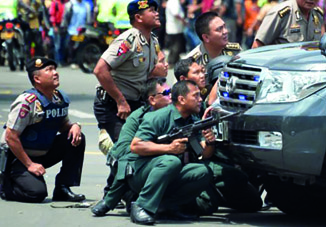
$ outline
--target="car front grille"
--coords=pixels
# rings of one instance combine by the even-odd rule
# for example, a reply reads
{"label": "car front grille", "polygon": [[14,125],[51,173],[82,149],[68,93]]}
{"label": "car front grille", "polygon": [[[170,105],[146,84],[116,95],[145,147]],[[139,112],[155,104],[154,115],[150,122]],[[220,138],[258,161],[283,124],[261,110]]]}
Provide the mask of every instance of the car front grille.
{"label": "car front grille", "polygon": [[239,64],[233,63],[229,63],[224,69],[220,77],[219,82],[219,91],[220,105],[227,109],[239,110],[240,109],[246,109],[250,108],[255,100],[256,94],[256,89],[258,84],[260,80],[260,75],[263,69],[256,67],[246,66]]}

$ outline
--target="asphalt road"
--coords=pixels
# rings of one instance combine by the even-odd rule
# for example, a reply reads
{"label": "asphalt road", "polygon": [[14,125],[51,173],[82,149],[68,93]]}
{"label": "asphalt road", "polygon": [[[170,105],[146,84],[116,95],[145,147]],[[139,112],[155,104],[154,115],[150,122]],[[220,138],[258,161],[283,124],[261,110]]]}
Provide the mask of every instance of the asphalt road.
{"label": "asphalt road", "polygon": [[[97,81],[94,75],[90,74],[85,74],[78,70],[74,70],[67,68],[58,68],[61,84],[60,89],[64,90],[69,96],[71,100],[69,115],[72,121],[77,121],[81,122],[87,140],[86,151],[81,186],[76,188],[72,188],[74,192],[82,193],[86,195],[88,203],[93,203],[102,198],[102,190],[105,185],[105,181],[109,171],[105,165],[105,157],[97,148],[98,131],[96,121],[94,117],[92,107]],[[67,205],[67,203],[52,203],[52,193],[54,186],[54,178],[60,167],[60,164],[48,169],[45,175],[45,179],[47,183],[49,196],[42,204],[35,204],[1,201],[0,199],[0,227],[15,226],[35,227],[68,226],[74,227],[77,226],[135,226],[131,223],[127,214],[124,209],[115,210],[110,212],[105,217],[94,217],[88,208],[54,208],[50,205]],[[156,226],[174,226],[178,225],[209,226],[326,226],[325,218],[292,217],[284,214],[276,208],[265,211],[254,213],[241,213],[225,208],[220,208],[218,212],[211,216],[202,217],[196,222],[165,220],[158,220]],[[23,91],[31,87],[25,72],[10,72],[8,67],[0,67],[0,124],[3,125],[7,119],[10,103]],[[172,77],[172,71],[169,71],[169,75],[168,80],[171,85],[174,81]],[[3,130],[1,126],[0,133],[2,134]]]}

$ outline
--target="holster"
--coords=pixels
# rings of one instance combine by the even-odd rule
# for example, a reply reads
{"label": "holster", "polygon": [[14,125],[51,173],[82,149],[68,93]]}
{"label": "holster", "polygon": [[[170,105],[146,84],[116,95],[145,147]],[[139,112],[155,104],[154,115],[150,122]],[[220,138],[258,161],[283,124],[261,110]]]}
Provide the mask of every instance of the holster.
{"label": "holster", "polygon": [[0,185],[2,185],[4,180],[4,176],[6,168],[8,157],[8,152],[9,148],[8,148],[7,144],[1,144],[0,147]]}

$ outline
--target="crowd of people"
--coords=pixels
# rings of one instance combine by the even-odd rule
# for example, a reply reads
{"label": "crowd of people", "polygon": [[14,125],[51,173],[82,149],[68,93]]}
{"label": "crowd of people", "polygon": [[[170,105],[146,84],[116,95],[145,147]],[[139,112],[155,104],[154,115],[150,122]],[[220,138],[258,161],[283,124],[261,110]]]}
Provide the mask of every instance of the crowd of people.
{"label": "crowd of people", "polygon": [[[257,186],[252,185],[247,174],[237,165],[219,158],[220,151],[213,129],[206,129],[195,133],[193,138],[179,138],[163,143],[158,142],[160,137],[207,117],[212,114],[210,105],[217,101],[218,81],[208,81],[206,74],[209,63],[222,56],[234,56],[242,50],[240,43],[229,41],[235,37],[239,14],[228,11],[238,9],[238,2],[194,1],[185,7],[177,0],[169,0],[166,4],[166,24],[171,23],[168,14],[175,15],[175,33],[167,28],[168,48],[173,47],[168,59],[174,54],[180,54],[185,29],[178,29],[193,22],[193,32],[199,40],[184,58],[172,57],[175,77],[177,81],[171,89],[166,81],[168,67],[162,47],[160,35],[156,36],[153,31],[163,25],[159,14],[160,4],[154,0],[131,0],[125,6],[131,28],[116,38],[98,60],[94,73],[99,83],[93,107],[100,134],[99,147],[107,156],[107,164],[110,169],[103,197],[91,210],[94,215],[102,216],[119,205],[121,199],[125,202],[132,222],[140,224],[155,224],[155,219],[162,215],[187,220],[194,219],[201,215],[210,215],[223,206],[246,212],[254,212],[262,209],[262,202]],[[37,56],[28,61],[27,72],[33,88],[20,95],[11,106],[6,128],[0,142],[8,145],[8,157],[4,180],[0,194],[3,199],[28,202],[42,202],[47,195],[46,185],[43,176],[47,168],[62,161],[62,167],[56,178],[52,200],[57,201],[81,201],[85,199],[85,195],[72,193],[70,187],[79,185],[84,156],[86,137],[82,134],[80,124],[70,122],[68,115],[69,99],[63,91],[58,90],[59,78],[57,71],[58,62],[47,58]],[[274,7],[268,11],[256,36],[251,39],[254,47],[289,42],[319,40],[324,31],[323,12],[308,0],[289,0]],[[85,17],[75,18],[76,22],[88,18],[85,7],[83,11]],[[65,5],[63,14],[67,14],[67,8],[73,1]],[[251,20],[255,24],[259,24],[258,20]],[[100,4],[109,4],[103,0]]]}

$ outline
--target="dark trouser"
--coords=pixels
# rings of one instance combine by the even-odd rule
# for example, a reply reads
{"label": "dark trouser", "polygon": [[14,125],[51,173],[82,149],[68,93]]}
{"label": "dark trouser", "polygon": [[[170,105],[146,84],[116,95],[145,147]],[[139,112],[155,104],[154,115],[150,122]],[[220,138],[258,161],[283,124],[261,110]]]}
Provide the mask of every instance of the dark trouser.
{"label": "dark trouser", "polygon": [[173,210],[177,209],[182,205],[190,202],[206,188],[207,188],[211,179],[211,173],[205,164],[192,163],[182,166],[181,160],[177,156],[171,155],[161,155],[161,156],[138,159],[135,163],[135,167],[136,167],[134,175],[130,178],[128,178],[128,184],[132,190],[139,193],[139,197],[136,201],[137,205],[152,213],[156,213],[159,208],[164,209]]}
{"label": "dark trouser", "polygon": [[[93,107],[95,116],[98,122],[98,127],[101,129],[106,129],[106,130],[109,134],[113,142],[117,142],[122,126],[125,122],[126,121],[122,119],[117,116],[118,111],[117,106],[117,104],[114,99],[112,99],[104,90],[104,98],[102,94],[103,90],[103,88],[99,88],[98,87],[96,97],[95,95],[94,105]],[[135,101],[127,100],[131,110],[131,112],[137,109],[142,105],[142,101]]]}
{"label": "dark trouser", "polygon": [[[30,157],[33,162],[43,165],[44,168],[48,168],[62,161],[62,166],[59,173],[56,175],[55,185],[76,186],[80,185],[81,176],[84,157],[85,145],[85,137],[83,134],[80,146],[75,147],[71,145],[71,140],[67,140],[67,133],[63,133],[56,136],[53,145],[46,155],[37,157]],[[43,176],[37,176],[28,171],[26,167],[16,158],[10,150],[9,154],[4,185],[5,198],[8,200],[27,202],[42,202],[48,194],[46,184]]]}
{"label": "dark trouser", "polygon": [[216,211],[219,206],[229,207],[235,209],[246,212],[253,212],[257,211],[261,209],[262,203],[258,190],[251,185],[248,181],[247,175],[242,171],[230,165],[225,164],[214,161],[206,161],[206,162],[213,172],[214,176],[214,179],[210,186],[205,190],[207,191],[202,192],[200,196],[196,198],[197,208],[197,213],[202,214],[210,214]]}
{"label": "dark trouser", "polygon": [[[105,129],[109,134],[111,138],[114,143],[118,140],[121,129],[125,121],[117,116],[118,111],[117,107],[117,103],[108,94],[102,87],[97,88],[97,89],[93,107],[95,116],[98,122],[99,129]],[[110,167],[110,173],[107,179],[107,184],[104,189],[104,197],[107,192],[111,186],[114,179],[116,170]],[[137,109],[142,105],[142,101],[135,101],[127,100],[131,110],[131,112]]]}
{"label": "dark trouser", "polygon": [[180,54],[185,51],[185,39],[183,33],[179,34],[175,34],[167,35],[168,43],[169,54],[168,59],[168,63],[172,65],[173,65],[180,60]]}

